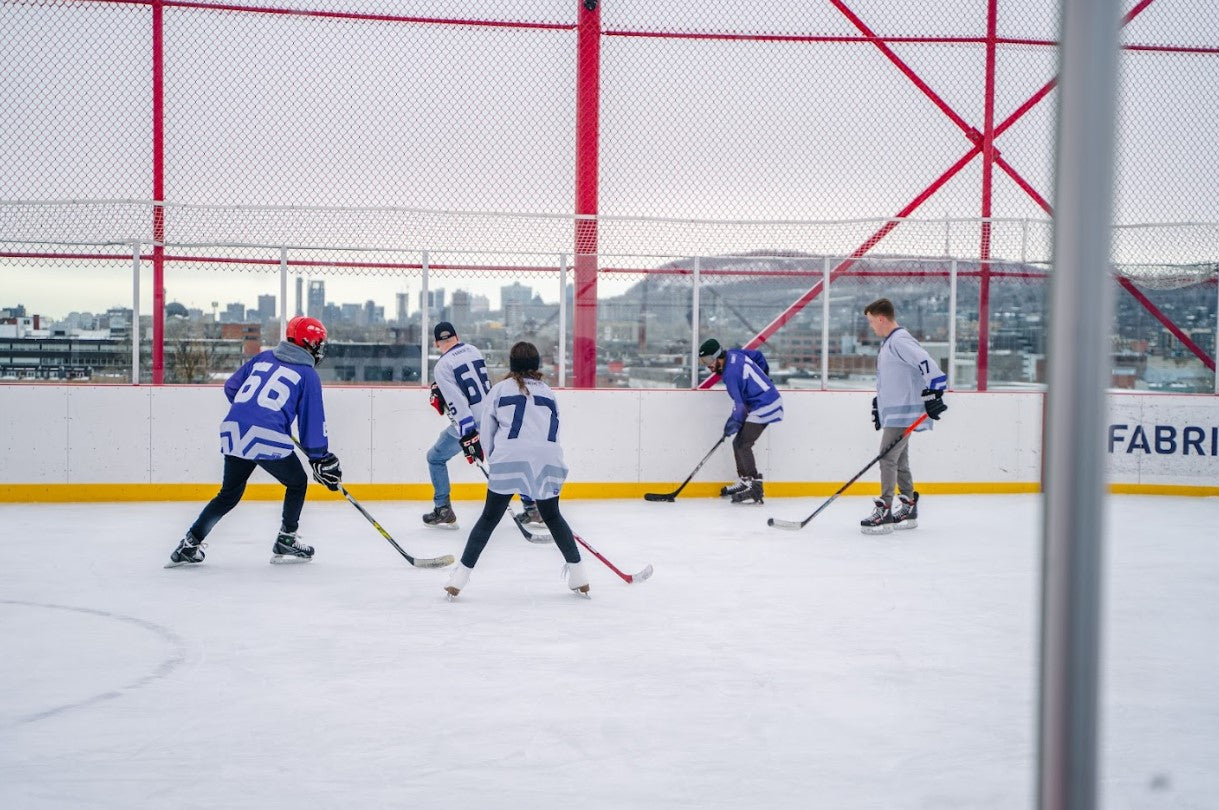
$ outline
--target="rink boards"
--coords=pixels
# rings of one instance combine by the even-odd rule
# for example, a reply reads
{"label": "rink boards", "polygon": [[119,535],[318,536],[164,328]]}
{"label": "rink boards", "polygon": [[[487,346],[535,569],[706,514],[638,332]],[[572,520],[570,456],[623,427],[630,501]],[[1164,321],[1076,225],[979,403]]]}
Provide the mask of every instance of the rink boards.
{"label": "rink boards", "polygon": [[[220,386],[0,385],[0,436],[6,462],[0,470],[0,501],[191,500],[214,495],[220,472],[218,426],[228,407]],[[732,403],[721,388],[710,390],[560,390],[561,441],[570,470],[565,498],[634,497],[649,491],[668,491],[685,479],[718,438]],[[1043,392],[955,392],[948,395],[949,411],[933,431],[914,435],[910,456],[918,488],[924,492],[959,493],[1031,492],[1041,489]],[[1112,489],[1123,492],[1219,496],[1219,396],[1114,393],[1105,438]],[[365,499],[427,499],[432,494],[424,454],[446,422],[428,407],[426,389],[331,387],[324,392],[331,448],[341,458],[346,481]],[[793,390],[784,392],[785,419],[767,429],[754,449],[769,497],[830,495],[877,455],[879,442],[870,422],[871,391],[833,392]],[[682,496],[710,496],[735,475],[731,451],[726,443],[703,467]],[[456,459],[449,464],[456,499],[481,498],[485,488],[480,472]],[[251,482],[249,498],[279,498],[283,490],[260,471]],[[850,495],[877,492],[877,470],[873,467],[850,491]]]}

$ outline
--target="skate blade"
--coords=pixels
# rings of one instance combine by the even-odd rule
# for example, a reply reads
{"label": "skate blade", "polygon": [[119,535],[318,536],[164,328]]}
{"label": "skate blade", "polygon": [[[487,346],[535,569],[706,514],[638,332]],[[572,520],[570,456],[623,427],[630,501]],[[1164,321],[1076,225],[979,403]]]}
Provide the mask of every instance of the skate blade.
{"label": "skate blade", "polygon": [[181,567],[185,567],[201,565],[203,561],[197,562],[189,562],[187,561],[175,562],[171,560],[163,566],[166,569]]}
{"label": "skate blade", "polygon": [[451,602],[455,602],[460,592],[460,589],[450,586],[446,586],[444,589],[446,593],[446,601]]}
{"label": "skate blade", "polygon": [[867,535],[882,535],[891,534],[893,531],[893,525],[886,525],[882,527],[861,527],[861,533]]}
{"label": "skate blade", "polygon": [[437,523],[429,524],[425,523],[424,525],[430,528],[443,529],[452,531],[460,528],[457,523]]}
{"label": "skate blade", "polygon": [[276,565],[287,565],[311,562],[312,557],[302,557],[295,555],[273,555],[269,562]]}
{"label": "skate blade", "polygon": [[914,529],[918,527],[918,523],[917,519],[912,520],[908,520],[893,525],[894,530],[899,531]]}
{"label": "skate blade", "polygon": [[591,600],[591,595],[588,590],[572,589],[571,588],[571,592],[577,597],[587,600]]}

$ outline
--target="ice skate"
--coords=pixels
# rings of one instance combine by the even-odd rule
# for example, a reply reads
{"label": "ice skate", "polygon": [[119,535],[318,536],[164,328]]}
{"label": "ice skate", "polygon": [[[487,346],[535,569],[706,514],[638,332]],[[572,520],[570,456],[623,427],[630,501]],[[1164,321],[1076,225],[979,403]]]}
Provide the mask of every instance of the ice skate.
{"label": "ice skate", "polygon": [[315,553],[313,547],[300,543],[297,532],[288,532],[281,530],[278,535],[273,546],[273,555],[270,560],[271,564],[301,563],[310,561]]}
{"label": "ice skate", "polygon": [[205,555],[202,549],[206,544],[196,538],[188,531],[170,556],[170,561],[163,567],[170,568],[184,565],[199,564],[203,562]]}
{"label": "ice skate", "polygon": [[747,488],[732,495],[731,502],[735,504],[762,504],[764,495],[761,475],[753,479],[742,479],[748,483]]}
{"label": "ice skate", "polygon": [[463,564],[459,563],[453,570],[444,589],[447,595],[447,601],[454,601],[461,591],[467,584],[472,569],[467,567]]}
{"label": "ice skate", "polygon": [[521,516],[521,522],[531,528],[545,528],[545,523],[536,504],[537,503],[530,503],[525,506]]}
{"label": "ice skate", "polygon": [[919,496],[916,490],[910,497],[900,496],[901,505],[893,514],[893,530],[907,530],[917,528],[918,524],[918,514],[917,505]]}
{"label": "ice skate", "polygon": [[874,510],[870,516],[861,521],[861,533],[871,535],[888,534],[893,531],[893,516],[888,505],[883,499],[877,498],[874,502]]}
{"label": "ice skate", "polygon": [[748,490],[750,485],[750,479],[742,476],[735,482],[721,488],[720,497],[731,497]]}
{"label": "ice skate", "polygon": [[588,577],[582,561],[575,563],[565,563],[563,570],[568,586],[575,595],[585,598],[590,598],[589,592],[590,588]]}
{"label": "ice skate", "polygon": [[456,530],[458,527],[456,516],[448,503],[440,506],[436,506],[433,511],[422,516],[422,520],[426,525],[437,528]]}

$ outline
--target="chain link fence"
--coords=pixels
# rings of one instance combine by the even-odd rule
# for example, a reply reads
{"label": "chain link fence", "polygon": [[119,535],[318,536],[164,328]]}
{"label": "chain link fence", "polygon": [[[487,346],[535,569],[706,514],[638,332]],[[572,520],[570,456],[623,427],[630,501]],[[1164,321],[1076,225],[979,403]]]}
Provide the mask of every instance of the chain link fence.
{"label": "chain link fence", "polygon": [[[143,319],[141,363],[163,349],[167,382],[204,381],[226,369],[222,346],[258,342],[235,324],[257,324],[262,343],[275,341],[284,312],[324,316],[337,339],[372,357],[378,345],[401,346],[391,363],[344,362],[335,379],[366,384],[418,381],[428,362],[426,324],[450,317],[491,353],[521,336],[538,341],[554,371],[571,380],[574,305],[596,300],[597,385],[696,385],[691,347],[708,334],[778,352],[790,386],[865,384],[852,369],[870,351],[857,312],[870,297],[890,296],[928,342],[943,343],[957,387],[1039,384],[1051,247],[1058,13],[1054,3],[850,0],[801,5],[723,0],[687,6],[608,0],[592,10],[576,0],[540,0],[513,7],[439,0],[48,0],[0,2],[6,44],[0,63],[0,308],[10,321],[37,315],[48,339],[122,330],[122,319]],[[1214,391],[1219,167],[1204,148],[1219,124],[1219,16],[1204,0],[1125,0],[1123,21],[1113,261],[1119,292],[1114,338],[1115,384]],[[50,376],[55,362],[18,363],[11,340],[0,377]],[[185,341],[214,341],[213,362],[180,362]],[[596,288],[572,273],[578,254],[596,254]],[[593,178],[595,210],[581,208],[576,189]],[[598,117],[591,141],[578,125],[591,102]],[[580,45],[591,19],[596,56]],[[152,379],[128,363],[126,377]]]}

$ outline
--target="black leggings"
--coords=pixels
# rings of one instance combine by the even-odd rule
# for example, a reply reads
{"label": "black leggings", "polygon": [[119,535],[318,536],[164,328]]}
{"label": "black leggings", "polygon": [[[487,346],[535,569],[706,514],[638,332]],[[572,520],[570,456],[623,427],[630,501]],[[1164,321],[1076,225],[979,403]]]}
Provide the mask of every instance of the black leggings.
{"label": "black leggings", "polygon": [[241,501],[247,482],[256,467],[261,467],[286,487],[282,515],[282,530],[290,532],[296,531],[305,499],[308,482],[308,477],[299,458],[295,454],[282,458],[255,461],[226,455],[221,490],[204,508],[190,529],[191,534],[199,540],[204,540],[217,523]]}
{"label": "black leggings", "polygon": [[[483,511],[478,520],[471,531],[461,558],[461,563],[468,568],[474,568],[490,537],[493,530],[500,521],[512,498],[511,494],[500,494],[488,490]],[[572,564],[580,562],[581,556],[569,526],[560,513],[558,503],[558,496],[549,499],[537,500],[536,505],[565,561]]]}
{"label": "black leggings", "polygon": [[745,422],[732,441],[737,473],[739,477],[757,478],[758,474],[752,447],[767,426],[767,423]]}

